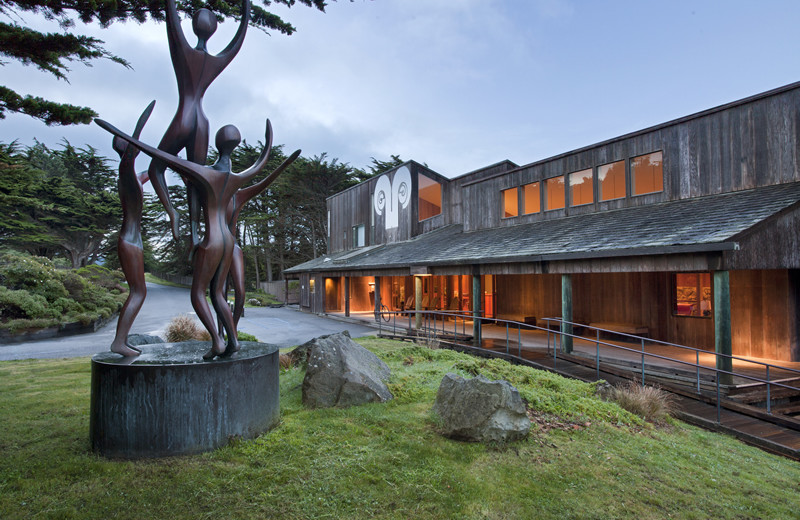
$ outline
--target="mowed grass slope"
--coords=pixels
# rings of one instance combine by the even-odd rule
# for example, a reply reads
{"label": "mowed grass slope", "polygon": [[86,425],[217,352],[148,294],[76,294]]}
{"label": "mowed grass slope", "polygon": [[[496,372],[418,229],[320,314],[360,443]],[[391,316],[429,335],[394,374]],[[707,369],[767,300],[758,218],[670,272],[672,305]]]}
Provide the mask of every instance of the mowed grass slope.
{"label": "mowed grass slope", "polygon": [[[88,359],[0,362],[0,518],[168,518],[172,519],[233,518],[561,518],[797,518],[800,492],[800,464],[742,444],[736,440],[673,421],[654,426],[595,396],[595,386],[495,360],[480,360],[461,354],[373,338],[358,340],[388,362],[393,372],[391,387],[395,401],[347,409],[306,410],[301,403],[302,369],[291,369],[281,374],[281,424],[256,440],[240,441],[205,455],[133,462],[105,460],[90,453],[88,439],[90,366]],[[528,440],[503,447],[464,443],[440,437],[430,411],[440,379],[448,372],[511,380],[535,410],[533,430]]]}

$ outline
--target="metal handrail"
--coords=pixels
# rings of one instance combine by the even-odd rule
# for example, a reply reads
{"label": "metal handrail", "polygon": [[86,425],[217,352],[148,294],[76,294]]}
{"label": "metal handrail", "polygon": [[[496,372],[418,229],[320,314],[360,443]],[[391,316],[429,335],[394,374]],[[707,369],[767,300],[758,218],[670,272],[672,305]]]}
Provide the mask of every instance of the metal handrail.
{"label": "metal handrail", "polygon": [[[712,354],[718,357],[722,357],[762,366],[774,368],[800,374],[800,369],[797,369],[765,362],[753,360],[738,356],[710,351],[687,346],[625,333],[619,332],[613,330],[590,326],[582,323],[567,321],[560,318],[543,318],[544,321],[553,322],[564,323],[603,332],[606,332],[635,339],[639,341],[643,340],[650,343],[679,348],[706,354]],[[582,340],[587,338],[580,337]]]}
{"label": "metal handrail", "polygon": [[[438,330],[436,320],[437,315],[454,318],[454,340],[458,340],[457,327],[459,317],[463,317],[465,322],[469,319],[478,321],[480,327],[483,321],[506,324],[506,354],[522,360],[521,351],[522,345],[521,330],[540,330],[547,333],[547,352],[550,353],[550,335],[555,334],[558,338],[566,336],[584,341],[596,343],[596,367],[598,380],[601,366],[599,351],[600,345],[641,355],[641,384],[645,385],[645,356],[695,368],[697,376],[696,391],[701,394],[700,370],[713,371],[715,375],[716,389],[717,422],[721,422],[721,404],[720,375],[727,375],[765,384],[767,389],[766,404],[767,413],[771,414],[771,386],[797,391],[800,388],[769,380],[771,367],[799,374],[800,370],[725,354],[707,351],[690,347],[595,327],[591,327],[584,324],[567,321],[557,318],[544,318],[545,321],[571,324],[595,330],[597,334],[594,340],[563,331],[563,326],[559,332],[552,331],[549,326],[545,327],[509,320],[449,312],[404,310],[403,314],[409,314],[409,334],[413,329],[410,315],[423,314],[425,319],[423,328],[428,329],[433,316],[434,331]],[[725,370],[716,366],[712,367],[704,366],[699,363],[700,352],[717,356],[724,356],[765,367],[767,380],[737,372]],[[645,341],[694,351],[696,355],[695,363],[644,351]],[[601,331],[607,332],[641,340],[642,350],[622,346],[600,340],[599,335]],[[510,352],[510,329],[512,325],[517,328],[518,352],[516,356]],[[556,366],[558,349],[554,337],[553,342],[554,367]],[[402,311],[387,311],[394,315],[393,326],[396,334],[396,316]],[[442,331],[446,333],[444,326],[444,319],[442,319]]]}

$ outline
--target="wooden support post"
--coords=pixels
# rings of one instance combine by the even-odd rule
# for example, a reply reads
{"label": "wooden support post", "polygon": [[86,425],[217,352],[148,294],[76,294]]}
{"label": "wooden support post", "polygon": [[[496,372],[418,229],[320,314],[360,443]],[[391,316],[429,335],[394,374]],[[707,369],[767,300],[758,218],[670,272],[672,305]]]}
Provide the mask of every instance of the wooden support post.
{"label": "wooden support post", "polygon": [[414,276],[414,285],[415,289],[414,306],[415,311],[417,311],[415,315],[415,328],[419,331],[422,326],[422,314],[418,311],[422,311],[423,288],[422,277],[418,276]]}
{"label": "wooden support post", "polygon": [[788,319],[790,326],[789,331],[790,351],[789,360],[795,362],[800,361],[800,269],[788,269],[789,285],[789,319]]}
{"label": "wooden support post", "polygon": [[380,315],[381,309],[381,302],[380,281],[380,277],[375,275],[374,280],[374,296],[375,306],[374,311],[375,321],[379,321],[381,319]]}
{"label": "wooden support post", "polygon": [[[730,298],[730,284],[728,271],[715,271],[713,283],[714,287],[714,303],[715,351],[718,355],[716,365],[719,370],[732,371],[732,359],[729,357],[732,353],[731,313]],[[720,384],[732,384],[732,376],[728,374],[720,374]]]}
{"label": "wooden support post", "polygon": [[562,274],[562,311],[561,315],[562,319],[561,330],[561,347],[563,352],[567,353],[571,353],[573,349],[573,338],[567,334],[573,334],[573,327],[571,323],[565,323],[573,321],[572,289],[572,283],[571,274]]}
{"label": "wooden support post", "polygon": [[480,347],[482,340],[482,323],[480,319],[481,313],[481,298],[482,294],[481,281],[480,273],[479,275],[475,269],[475,274],[472,275],[473,317],[473,341],[475,347]]}
{"label": "wooden support post", "polygon": [[350,316],[350,277],[344,277],[344,304],[345,316],[348,317]]}

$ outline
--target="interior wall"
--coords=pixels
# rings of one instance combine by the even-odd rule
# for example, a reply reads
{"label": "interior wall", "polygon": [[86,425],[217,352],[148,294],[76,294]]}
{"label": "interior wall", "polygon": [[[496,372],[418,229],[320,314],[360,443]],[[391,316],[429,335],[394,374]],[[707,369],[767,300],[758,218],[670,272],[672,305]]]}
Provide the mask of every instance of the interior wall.
{"label": "interior wall", "polygon": [[355,312],[374,311],[374,292],[373,287],[368,284],[374,283],[374,277],[369,276],[367,277],[351,277],[350,284],[350,308],[351,312]]}
{"label": "interior wall", "polygon": [[797,325],[795,318],[798,300],[796,277],[788,270],[762,270],[758,271],[730,271],[732,336],[733,354],[787,361],[800,361],[800,347],[796,333]]}
{"label": "interior wall", "polygon": [[334,278],[325,278],[325,312],[338,312],[344,310],[344,285],[343,278],[338,277]]}

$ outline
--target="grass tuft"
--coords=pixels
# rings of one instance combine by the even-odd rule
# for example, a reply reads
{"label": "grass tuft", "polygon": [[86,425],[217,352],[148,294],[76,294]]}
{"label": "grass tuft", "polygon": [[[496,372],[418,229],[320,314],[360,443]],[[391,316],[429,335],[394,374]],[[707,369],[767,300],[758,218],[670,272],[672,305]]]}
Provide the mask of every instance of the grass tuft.
{"label": "grass tuft", "polygon": [[615,401],[624,409],[650,422],[659,423],[663,422],[670,416],[674,405],[672,395],[656,386],[643,386],[634,381],[614,387],[611,393],[611,398]]}
{"label": "grass tuft", "polygon": [[165,333],[167,342],[181,342],[201,339],[200,335],[201,329],[208,336],[208,332],[201,328],[198,321],[189,315],[183,314],[172,318],[167,327]]}

